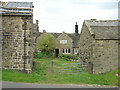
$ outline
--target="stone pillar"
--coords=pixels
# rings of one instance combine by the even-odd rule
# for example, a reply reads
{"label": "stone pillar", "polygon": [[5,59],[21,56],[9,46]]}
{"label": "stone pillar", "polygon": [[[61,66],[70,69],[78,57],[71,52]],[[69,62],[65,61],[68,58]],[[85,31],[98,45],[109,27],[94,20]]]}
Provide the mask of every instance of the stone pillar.
{"label": "stone pillar", "polygon": [[0,14],[0,68],[2,68],[2,16]]}
{"label": "stone pillar", "polygon": [[53,60],[49,63],[51,63],[51,68],[50,66],[51,72],[52,73],[54,73],[54,61]]}
{"label": "stone pillar", "polygon": [[[0,71],[2,67],[2,16],[0,14]],[[0,89],[2,90],[2,81],[0,81]],[[0,80],[2,80],[2,71],[0,74]]]}
{"label": "stone pillar", "polygon": [[[32,67],[33,53],[33,33],[32,29],[33,21],[33,16],[27,16],[26,23],[26,28],[25,33],[26,31],[25,47],[25,57],[24,56],[24,17],[26,16],[19,16],[21,15],[16,16],[4,15],[2,18],[3,22],[2,21],[3,25],[3,28],[2,26],[3,32],[3,38],[2,53],[3,51],[2,55],[3,61],[2,59],[3,68],[16,70],[23,71],[24,71],[24,67],[25,67],[25,71],[28,73],[32,71]],[[24,59],[24,57],[25,58],[25,62]]]}

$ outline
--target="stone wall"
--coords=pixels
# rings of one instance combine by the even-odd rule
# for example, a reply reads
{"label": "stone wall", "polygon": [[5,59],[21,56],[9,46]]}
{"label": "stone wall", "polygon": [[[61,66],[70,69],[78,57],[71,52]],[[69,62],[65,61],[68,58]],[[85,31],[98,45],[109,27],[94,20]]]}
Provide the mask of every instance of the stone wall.
{"label": "stone wall", "polygon": [[0,68],[2,68],[2,16],[0,16]]}
{"label": "stone wall", "polygon": [[87,63],[89,62],[92,57],[92,41],[94,40],[89,31],[87,26],[85,25],[87,24],[83,24],[82,28],[83,26],[81,33],[80,32],[79,46],[79,53],[80,61]]}
{"label": "stone wall", "polygon": [[[8,15],[10,16],[5,15],[7,16],[2,16],[2,24],[3,36],[2,53],[2,67],[7,69],[11,69],[24,71],[29,73],[30,71],[31,73],[32,67],[33,54],[33,50],[32,46],[33,48],[32,42],[33,44],[33,31],[32,27],[33,23],[33,16],[28,16],[26,19],[26,29],[25,26],[25,16],[12,16]],[[26,37],[25,44],[24,43],[24,30],[26,34]],[[24,50],[24,45],[25,45],[25,49]],[[24,56],[25,53],[25,58]]]}
{"label": "stone wall", "polygon": [[34,38],[33,48],[34,52],[38,52],[37,51],[36,45],[37,39],[38,38],[40,34],[39,29],[38,20],[35,21],[37,22],[33,24],[33,40]]}
{"label": "stone wall", "polygon": [[117,69],[118,67],[118,40],[96,40],[92,43],[94,43],[93,46],[94,44],[93,51],[93,59],[92,59],[94,66],[93,65],[94,69],[93,67],[93,73],[95,73],[99,74],[109,72],[111,70]]}

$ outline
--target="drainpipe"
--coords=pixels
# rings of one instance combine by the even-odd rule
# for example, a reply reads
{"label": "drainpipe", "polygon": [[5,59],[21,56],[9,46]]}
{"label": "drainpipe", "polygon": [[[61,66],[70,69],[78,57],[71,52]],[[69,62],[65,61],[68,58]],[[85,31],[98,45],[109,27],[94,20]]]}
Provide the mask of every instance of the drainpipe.
{"label": "drainpipe", "polygon": [[26,43],[26,22],[27,16],[25,16],[24,21],[24,72],[26,72],[25,69],[26,69],[25,65],[26,61],[26,47],[25,49]]}

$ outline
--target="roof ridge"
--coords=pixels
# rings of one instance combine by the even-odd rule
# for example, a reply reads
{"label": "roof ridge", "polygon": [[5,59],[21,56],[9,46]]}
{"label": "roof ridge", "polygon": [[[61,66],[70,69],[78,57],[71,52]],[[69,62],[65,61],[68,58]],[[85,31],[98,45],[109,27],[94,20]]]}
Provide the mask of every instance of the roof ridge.
{"label": "roof ridge", "polygon": [[87,27],[91,34],[94,34],[93,31],[92,31],[90,26],[87,22],[86,20],[85,23]]}
{"label": "roof ridge", "polygon": [[86,20],[84,21],[91,22],[113,22],[120,21],[120,20]]}

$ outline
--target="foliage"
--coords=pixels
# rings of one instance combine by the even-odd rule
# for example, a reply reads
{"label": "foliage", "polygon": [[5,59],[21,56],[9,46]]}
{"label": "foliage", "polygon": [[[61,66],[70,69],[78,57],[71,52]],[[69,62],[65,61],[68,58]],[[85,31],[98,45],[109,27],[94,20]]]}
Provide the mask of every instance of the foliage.
{"label": "foliage", "polygon": [[37,58],[37,52],[33,52],[33,58]]}
{"label": "foliage", "polygon": [[34,67],[33,72],[37,74],[44,75],[46,75],[46,72],[45,71],[47,67],[45,66],[47,65],[44,65],[38,61],[34,61]]}
{"label": "foliage", "polygon": [[59,54],[59,56],[57,57],[62,58],[68,61],[74,60],[78,60],[78,56],[77,55],[67,54]]}
{"label": "foliage", "polygon": [[[67,74],[63,74],[55,73],[51,74],[50,71],[50,61],[53,60],[53,58],[45,58],[41,59],[37,59],[33,60],[35,61],[35,67],[33,72],[29,74],[25,74],[17,71],[8,70],[4,70],[3,68],[2,73],[2,80],[5,81],[21,82],[32,83],[36,83],[53,84],[71,84],[69,83],[74,84],[93,84],[104,85],[108,85],[117,86],[118,84],[118,76],[115,74],[118,74],[118,69],[111,71],[105,74],[98,75],[92,74],[88,74],[90,73],[83,71],[85,72],[80,72],[82,73],[77,75]],[[58,58],[54,59],[54,60],[55,65],[58,64],[62,64],[71,63],[70,61],[66,61],[66,60],[59,58]],[[57,66],[53,66],[55,67]],[[120,69],[119,70],[120,72]]]}
{"label": "foliage", "polygon": [[42,52],[36,53],[38,52],[34,52],[33,55],[34,58],[39,58],[39,59],[44,57],[48,57],[48,58],[52,56],[49,54],[47,54]]}
{"label": "foliage", "polygon": [[46,54],[48,54],[52,53],[56,46],[56,41],[53,35],[49,34],[45,35],[44,35],[37,44],[37,46],[40,50],[42,52]]}

